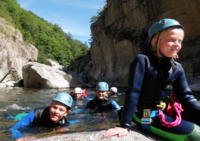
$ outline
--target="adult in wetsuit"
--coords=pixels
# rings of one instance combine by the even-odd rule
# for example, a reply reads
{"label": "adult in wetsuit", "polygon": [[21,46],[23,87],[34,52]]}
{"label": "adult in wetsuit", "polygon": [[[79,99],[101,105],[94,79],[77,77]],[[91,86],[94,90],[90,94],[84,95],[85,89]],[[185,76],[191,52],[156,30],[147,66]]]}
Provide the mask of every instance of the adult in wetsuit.
{"label": "adult in wetsuit", "polygon": [[112,100],[108,98],[109,87],[107,83],[102,81],[97,84],[96,90],[96,94],[95,98],[89,101],[86,106],[85,109],[89,109],[94,111],[95,112],[100,112],[100,113],[104,112],[119,111],[121,108],[116,101]]}

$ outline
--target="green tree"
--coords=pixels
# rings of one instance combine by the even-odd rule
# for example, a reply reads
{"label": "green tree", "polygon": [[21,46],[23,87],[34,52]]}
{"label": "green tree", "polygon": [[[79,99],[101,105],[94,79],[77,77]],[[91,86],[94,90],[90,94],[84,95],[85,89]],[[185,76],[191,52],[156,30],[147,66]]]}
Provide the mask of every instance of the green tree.
{"label": "green tree", "polygon": [[36,46],[39,50],[38,61],[42,63],[46,63],[46,60],[49,58],[57,61],[61,64],[64,65],[68,65],[72,62],[77,58],[86,54],[89,50],[87,44],[85,44],[77,40],[72,39],[70,33],[65,33],[58,25],[50,23],[43,19],[39,17],[30,11],[26,11],[25,9],[22,9],[16,1],[17,0],[0,0],[0,16],[6,19],[7,20],[17,28],[21,31],[22,34],[25,41],[30,43]]}

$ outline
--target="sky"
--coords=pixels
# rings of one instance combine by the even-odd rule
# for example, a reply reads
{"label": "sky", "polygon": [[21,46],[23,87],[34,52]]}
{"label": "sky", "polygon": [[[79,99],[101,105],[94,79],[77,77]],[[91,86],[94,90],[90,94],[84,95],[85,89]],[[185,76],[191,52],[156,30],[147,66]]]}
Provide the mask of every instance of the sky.
{"label": "sky", "polygon": [[75,39],[80,40],[80,41],[89,45],[90,40],[91,36],[90,25],[91,25],[90,21],[92,16],[96,16],[98,15],[98,11],[102,9],[104,6],[106,2],[106,0],[17,0],[21,7],[34,13],[38,16],[41,17],[51,23],[59,25],[63,30],[64,32],[69,33],[71,34],[73,39]]}

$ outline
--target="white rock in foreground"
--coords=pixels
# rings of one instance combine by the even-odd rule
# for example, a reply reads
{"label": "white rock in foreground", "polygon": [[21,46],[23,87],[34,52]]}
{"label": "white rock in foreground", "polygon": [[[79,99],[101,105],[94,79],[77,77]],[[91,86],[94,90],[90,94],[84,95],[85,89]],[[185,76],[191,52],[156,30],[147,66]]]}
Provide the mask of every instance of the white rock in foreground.
{"label": "white rock in foreground", "polygon": [[128,135],[127,136],[119,137],[113,136],[115,137],[107,138],[102,138],[102,136],[105,132],[105,130],[100,130],[102,131],[92,131],[86,132],[70,133],[62,134],[55,136],[44,138],[37,139],[34,141],[161,141],[161,139],[151,138],[153,137],[148,137],[148,135],[142,135],[144,134],[137,132],[139,131],[130,131]]}

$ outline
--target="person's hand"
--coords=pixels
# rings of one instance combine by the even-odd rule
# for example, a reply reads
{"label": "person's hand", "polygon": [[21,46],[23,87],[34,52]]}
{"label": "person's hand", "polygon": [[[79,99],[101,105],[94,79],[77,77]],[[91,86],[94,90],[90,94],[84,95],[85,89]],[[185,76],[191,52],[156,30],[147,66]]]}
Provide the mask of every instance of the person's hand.
{"label": "person's hand", "polygon": [[27,136],[25,137],[21,137],[23,138],[16,139],[16,141],[26,141],[36,139],[36,137],[32,136]]}
{"label": "person's hand", "polygon": [[119,137],[124,136],[128,134],[128,130],[124,128],[120,127],[114,127],[116,128],[112,128],[105,132],[107,133],[103,134],[103,138],[108,138],[114,136],[118,136]]}

